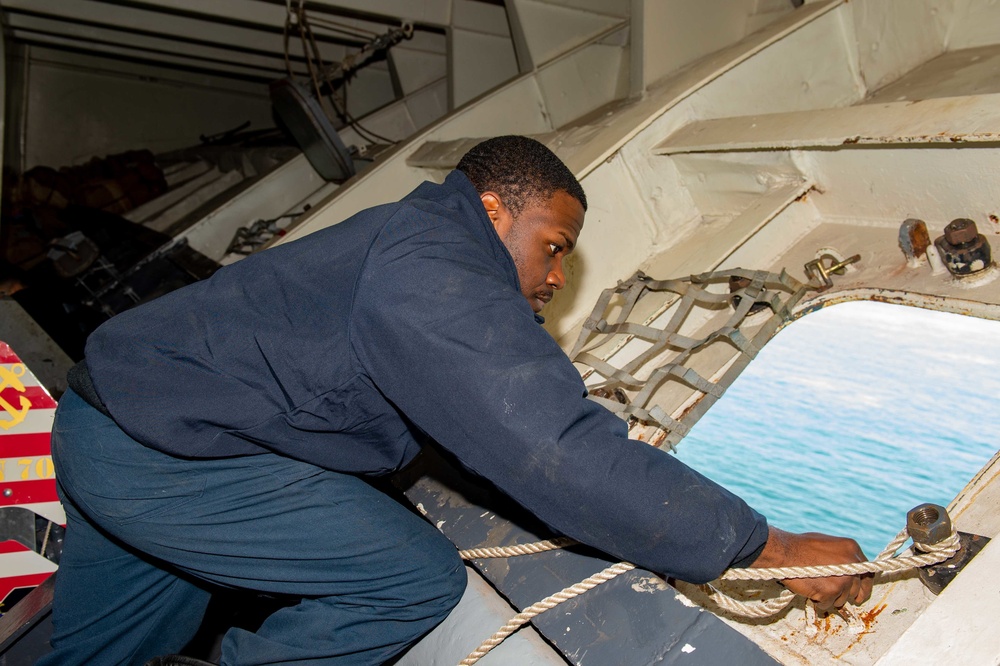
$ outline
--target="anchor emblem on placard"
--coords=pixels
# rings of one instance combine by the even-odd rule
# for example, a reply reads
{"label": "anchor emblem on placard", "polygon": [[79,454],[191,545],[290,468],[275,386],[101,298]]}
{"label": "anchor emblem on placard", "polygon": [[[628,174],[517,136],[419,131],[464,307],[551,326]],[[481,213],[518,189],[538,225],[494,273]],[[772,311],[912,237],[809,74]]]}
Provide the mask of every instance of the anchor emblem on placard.
{"label": "anchor emblem on placard", "polygon": [[[0,407],[10,415],[10,420],[0,418],[0,428],[6,430],[22,422],[31,408],[31,402],[25,395],[19,396],[20,409],[12,405],[5,399],[0,396]],[[19,379],[26,371],[24,364],[17,364],[8,369],[0,366],[0,392],[9,387],[20,393],[25,392],[25,387]]]}

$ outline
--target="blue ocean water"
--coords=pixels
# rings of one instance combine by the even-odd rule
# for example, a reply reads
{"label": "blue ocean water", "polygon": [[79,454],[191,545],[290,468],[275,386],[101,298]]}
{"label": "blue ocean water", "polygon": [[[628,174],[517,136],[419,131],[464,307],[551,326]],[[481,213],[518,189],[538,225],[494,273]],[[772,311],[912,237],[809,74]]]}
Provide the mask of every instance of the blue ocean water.
{"label": "blue ocean water", "polygon": [[831,306],[802,318],[779,332],[678,446],[678,458],[741,496],[779,528],[797,532],[818,531],[855,538],[869,557],[875,557],[905,524],[906,511],[921,503],[931,502],[946,506],[999,448],[995,433],[1000,432],[1000,357],[996,352],[1000,323],[868,301]]}

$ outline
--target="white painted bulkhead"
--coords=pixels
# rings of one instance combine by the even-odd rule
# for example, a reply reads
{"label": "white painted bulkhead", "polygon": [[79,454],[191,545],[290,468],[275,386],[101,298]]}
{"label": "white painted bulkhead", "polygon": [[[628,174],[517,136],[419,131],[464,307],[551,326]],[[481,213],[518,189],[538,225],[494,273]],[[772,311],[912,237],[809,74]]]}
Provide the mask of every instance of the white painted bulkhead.
{"label": "white painted bulkhead", "polygon": [[[548,330],[567,348],[601,291],[641,269],[659,279],[736,266],[802,275],[802,266],[824,249],[862,258],[828,293],[802,304],[801,310],[842,299],[876,298],[1000,319],[1000,281],[958,282],[922,263],[908,266],[897,245],[899,223],[914,216],[926,221],[933,239],[951,218],[971,217],[995,247],[1000,233],[1000,115],[993,111],[1000,86],[994,63],[1000,62],[1000,3],[988,0],[808,0],[797,10],[778,0],[508,0],[509,26],[500,26],[496,8],[469,0],[336,2],[451,27],[446,44],[433,40],[409,47],[403,96],[369,116],[370,129],[411,137],[378,159],[366,173],[339,187],[312,182],[302,158],[260,186],[255,199],[232,201],[187,231],[191,244],[221,259],[216,248],[253,209],[263,218],[312,204],[281,243],[337,223],[366,207],[396,199],[425,179],[440,180],[477,138],[506,133],[532,134],[552,147],[580,177],[591,204],[580,246],[567,265],[570,286],[547,307]],[[927,653],[928,628],[951,622],[992,636],[998,594],[963,595],[958,587],[935,600],[914,579],[879,588],[863,612],[883,607],[870,634],[809,632],[801,608],[769,626],[731,623],[784,663],[898,663]],[[1000,483],[994,460],[952,507],[959,528],[993,537],[1000,533]],[[679,413],[692,401],[692,390],[669,385],[658,396],[668,412]],[[731,361],[731,357],[705,355],[701,372],[710,377]],[[481,43],[493,44],[485,71],[471,66],[471,55]],[[997,661],[1000,647],[983,641],[974,658]],[[995,580],[981,579],[964,585],[996,592]],[[441,663],[455,663],[465,646],[440,655]],[[995,546],[969,573],[996,561]],[[362,137],[345,130],[345,142],[364,144]],[[194,0],[161,1],[189,9]],[[297,187],[284,187],[292,173]]]}

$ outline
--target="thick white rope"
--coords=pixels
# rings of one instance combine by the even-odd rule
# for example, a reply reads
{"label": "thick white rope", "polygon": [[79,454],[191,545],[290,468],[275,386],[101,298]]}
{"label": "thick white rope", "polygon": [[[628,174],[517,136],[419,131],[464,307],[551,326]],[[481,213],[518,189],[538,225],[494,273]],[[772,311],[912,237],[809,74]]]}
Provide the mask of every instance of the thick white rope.
{"label": "thick white rope", "polygon": [[460,557],[464,560],[498,558],[540,553],[563,548],[577,544],[573,539],[563,537],[550,540],[505,547],[489,547],[464,550],[459,551]]}
{"label": "thick white rope", "polygon": [[631,563],[620,562],[586,579],[548,597],[528,607],[509,621],[463,660],[459,666],[470,666],[474,664],[524,624],[543,612],[552,608],[624,573],[635,568]]}
{"label": "thick white rope", "polygon": [[755,619],[769,617],[781,611],[793,601],[796,594],[787,589],[783,590],[779,596],[770,599],[748,602],[737,600],[714,587],[711,583],[698,586],[712,601],[717,606],[733,615],[741,617]]}
{"label": "thick white rope", "polygon": [[880,554],[875,560],[849,564],[796,567],[728,569],[720,578],[724,580],[778,580],[794,578],[813,578],[874,573],[894,573],[937,563],[949,558],[958,550],[960,545],[957,533],[953,532],[949,537],[932,546],[926,546],[922,544],[914,544],[924,554],[894,558],[889,555]]}
{"label": "thick white rope", "polygon": [[[894,573],[941,562],[953,556],[960,547],[958,535],[954,530],[949,537],[934,545],[914,544],[915,549],[923,551],[920,555],[892,557],[909,536],[904,528],[873,561],[846,564],[799,567],[728,569],[718,580],[775,580],[869,574]],[[459,666],[472,666],[510,635],[537,615],[635,568],[631,563],[621,562],[530,606],[514,617],[460,662]],[[776,614],[790,604],[796,595],[787,589],[774,599],[746,602],[733,599],[710,584],[699,586],[721,609],[735,615],[750,618],[762,618]],[[464,560],[508,557],[545,552],[576,544],[572,539],[559,538],[550,540],[512,546],[463,550],[459,554]]]}

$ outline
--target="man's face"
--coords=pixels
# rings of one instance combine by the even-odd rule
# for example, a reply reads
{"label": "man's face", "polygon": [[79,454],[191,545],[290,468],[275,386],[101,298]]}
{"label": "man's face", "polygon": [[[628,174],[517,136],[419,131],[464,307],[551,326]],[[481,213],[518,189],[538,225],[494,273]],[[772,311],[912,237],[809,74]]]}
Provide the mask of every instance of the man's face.
{"label": "man's face", "polygon": [[580,202],[564,191],[559,190],[546,200],[540,199],[528,203],[515,219],[494,192],[484,193],[481,198],[498,234],[510,253],[517,269],[522,292],[536,314],[550,301],[555,290],[564,288],[566,282],[563,270],[563,259],[574,250],[584,222],[584,211]]}

